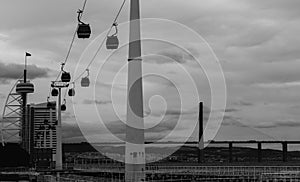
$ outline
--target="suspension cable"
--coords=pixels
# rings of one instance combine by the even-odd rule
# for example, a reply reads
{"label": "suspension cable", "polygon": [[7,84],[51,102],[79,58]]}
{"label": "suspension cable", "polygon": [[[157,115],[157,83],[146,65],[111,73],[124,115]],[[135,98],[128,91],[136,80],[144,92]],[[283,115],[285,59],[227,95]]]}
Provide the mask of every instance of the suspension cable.
{"label": "suspension cable", "polygon": [[[73,34],[73,36],[71,40],[71,42],[68,49],[66,56],[63,63],[62,64],[62,65],[66,65],[67,62],[71,52],[75,39],[78,27],[78,23]],[[87,2],[87,0],[85,0],[82,8],[82,12],[83,12],[86,6]],[[60,70],[55,80],[56,81],[58,80],[62,72],[62,70]],[[50,97],[51,90],[51,86],[50,89],[48,96]],[[80,18],[82,17],[83,13],[81,13]]]}
{"label": "suspension cable", "polygon": [[108,31],[106,35],[99,46],[92,58],[91,60],[83,72],[76,77],[77,78],[72,81],[75,82],[83,76],[83,75],[90,66],[95,60],[95,59],[97,56],[99,52],[103,46],[105,41],[107,37],[110,33],[113,27],[114,27],[117,20],[125,4],[126,0],[123,0],[123,2],[115,18],[114,18],[113,22]]}

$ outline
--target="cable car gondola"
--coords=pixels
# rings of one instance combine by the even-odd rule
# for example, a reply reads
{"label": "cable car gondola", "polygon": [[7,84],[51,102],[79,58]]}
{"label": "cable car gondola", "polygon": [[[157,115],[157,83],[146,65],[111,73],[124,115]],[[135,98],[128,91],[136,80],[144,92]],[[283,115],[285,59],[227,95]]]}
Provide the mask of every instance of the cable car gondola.
{"label": "cable car gondola", "polygon": [[72,88],[70,90],[69,88],[68,95],[71,96],[75,96],[75,90],[76,89]]}
{"label": "cable car gondola", "polygon": [[89,24],[79,23],[78,25],[77,34],[78,38],[83,38],[81,39],[89,38],[91,33],[91,29]]}
{"label": "cable car gondola", "polygon": [[75,96],[75,84],[73,81],[73,88],[69,89],[68,91],[68,95],[72,97],[73,96]]}
{"label": "cable car gondola", "polygon": [[81,21],[81,17],[83,12],[82,10],[78,10],[78,22],[79,22],[77,30],[77,34],[78,38],[83,38],[81,39],[89,38],[91,33],[91,28],[89,24],[86,24]]}
{"label": "cable car gondola", "polygon": [[61,106],[61,111],[66,111],[66,100],[64,98],[64,102]]}
{"label": "cable car gondola", "polygon": [[57,89],[55,88],[53,88],[51,92],[51,95],[55,97],[58,96],[59,93]]}
{"label": "cable car gondola", "polygon": [[61,77],[61,81],[64,82],[70,82],[71,78],[71,77],[70,73],[65,71],[64,69],[65,63],[62,63],[61,66],[61,73],[62,71]]}
{"label": "cable car gondola", "polygon": [[87,71],[87,76],[82,78],[81,81],[81,86],[84,87],[89,87],[90,83],[89,76],[89,69],[85,70]]}
{"label": "cable car gondola", "polygon": [[113,35],[109,36],[107,36],[106,44],[106,48],[109,49],[118,49],[119,43],[119,41],[117,35],[118,33],[117,24],[116,22],[112,25],[114,26],[116,31]]}
{"label": "cable car gondola", "polygon": [[66,106],[67,105],[63,104],[61,106],[61,111],[66,111]]}
{"label": "cable car gondola", "polygon": [[61,76],[61,81],[64,82],[70,82],[71,78],[71,76],[69,72],[66,72],[64,70]]}
{"label": "cable car gondola", "polygon": [[85,77],[81,79],[81,86],[84,87],[89,87],[90,83],[90,81],[88,77]]}

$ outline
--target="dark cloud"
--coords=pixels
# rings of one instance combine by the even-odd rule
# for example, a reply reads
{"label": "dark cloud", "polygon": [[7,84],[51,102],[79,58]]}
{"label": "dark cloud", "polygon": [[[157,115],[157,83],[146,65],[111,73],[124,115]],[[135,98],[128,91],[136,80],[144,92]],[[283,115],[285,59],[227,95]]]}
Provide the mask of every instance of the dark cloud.
{"label": "dark cloud", "polygon": [[234,126],[243,127],[247,127],[242,123],[240,122],[240,118],[234,117],[235,116],[225,115],[223,118],[222,125],[225,126]]}
{"label": "dark cloud", "polygon": [[299,121],[289,120],[284,120],[284,121],[268,122],[263,123],[255,125],[254,127],[259,128],[273,128],[288,127],[300,127],[300,123]]}
{"label": "dark cloud", "polygon": [[235,105],[242,106],[253,106],[253,103],[252,103],[248,101],[243,100],[239,100],[239,101],[234,103]]}
{"label": "dark cloud", "polygon": [[196,58],[199,54],[195,48],[188,48],[188,52],[184,50],[182,50],[176,47],[171,47],[173,48],[166,48],[166,49],[151,53],[153,55],[143,58],[145,62],[155,64],[163,64],[176,63],[184,64],[186,63],[195,61],[195,56]]}
{"label": "dark cloud", "polygon": [[[195,108],[188,110],[182,110],[170,109],[166,111],[154,112],[149,111],[151,110],[145,110],[145,114],[147,115],[152,114],[150,115],[158,117],[165,116],[179,116],[194,114],[198,114],[198,108],[195,107]],[[204,115],[208,117],[208,116],[210,113],[210,108],[209,108],[205,106],[204,107],[203,109]]]}
{"label": "dark cloud", "polygon": [[[177,124],[179,118],[172,116],[173,117],[165,116],[160,123],[152,127],[145,130],[145,135],[151,135],[151,140],[157,140],[161,139],[165,137],[172,131],[173,131]],[[120,138],[121,140],[125,140],[125,138],[126,124],[123,122],[119,120],[115,121],[110,121],[106,123],[106,126],[110,131],[112,133],[116,136]],[[153,137],[153,134],[156,134],[156,137]],[[179,129],[175,130],[178,131],[178,130]],[[185,128],[180,128],[183,129]]]}
{"label": "dark cloud", "polygon": [[233,108],[227,108],[226,107],[225,112],[230,113],[231,112],[235,112],[239,111],[239,109]]}
{"label": "dark cloud", "polygon": [[168,87],[172,87],[176,88],[176,85],[171,81],[162,76],[153,74],[150,74],[143,77],[143,83],[145,84],[149,83],[154,84],[156,84]]}
{"label": "dark cloud", "polygon": [[[66,141],[78,142],[85,141],[85,140],[80,130],[80,129],[77,124],[69,124],[63,123],[62,130],[63,130],[62,135],[63,133],[63,140]],[[75,138],[76,140],[73,139]]]}
{"label": "dark cloud", "polygon": [[112,102],[113,101],[105,100],[93,100],[85,99],[83,102],[83,104],[95,104],[100,105],[111,104]]}
{"label": "dark cloud", "polygon": [[[7,83],[11,80],[15,80],[20,78],[23,75],[24,65],[16,64],[13,63],[9,64],[5,64],[1,62],[0,63],[0,81],[3,83]],[[29,79],[42,78],[49,77],[51,70],[47,68],[42,68],[35,65],[28,65],[27,67],[28,73],[28,77]]]}
{"label": "dark cloud", "polygon": [[161,51],[163,52],[159,52],[158,55],[160,55],[170,58],[169,62],[168,59],[165,59],[165,61],[163,61],[162,60],[155,62],[159,64],[170,63],[170,61],[175,61],[179,63],[186,63],[187,61],[186,56],[183,52],[175,51]]}
{"label": "dark cloud", "polygon": [[267,10],[270,12],[273,12],[274,14],[275,15],[288,18],[292,18],[299,17],[300,15],[299,9],[300,3],[298,0],[291,0],[287,1],[277,0],[267,0],[263,1],[257,0],[251,0],[251,3],[255,9],[256,8]]}
{"label": "dark cloud", "polygon": [[241,118],[233,116],[227,115],[225,115],[223,119],[222,125],[225,126],[233,126],[250,128],[267,129],[272,128],[289,127],[300,127],[300,122],[292,120],[287,120],[271,122],[266,122],[255,124],[249,124],[243,123]]}
{"label": "dark cloud", "polygon": [[[155,113],[156,114],[152,116],[160,116],[164,114],[164,117],[160,123],[153,127],[145,130],[145,135],[148,140],[154,141],[162,138],[166,136],[169,132],[173,131],[177,123],[179,116],[183,117],[187,117],[190,115],[198,115],[198,108],[196,107],[192,109],[186,111],[174,110],[176,109],[166,111],[166,113]],[[85,141],[84,137],[77,124],[71,124],[63,123],[63,133],[64,141],[69,141],[76,142]],[[121,140],[125,140],[125,135],[126,125],[123,121],[119,120],[112,121],[105,121],[105,125],[107,129],[116,136],[120,138]],[[88,124],[85,124],[85,131],[87,131],[89,135],[99,134],[100,131],[92,125]],[[204,106],[204,119],[206,123],[209,114],[210,113],[210,109]],[[67,112],[62,116],[69,120],[74,118],[74,114]],[[180,128],[175,131],[183,130],[186,128]]]}

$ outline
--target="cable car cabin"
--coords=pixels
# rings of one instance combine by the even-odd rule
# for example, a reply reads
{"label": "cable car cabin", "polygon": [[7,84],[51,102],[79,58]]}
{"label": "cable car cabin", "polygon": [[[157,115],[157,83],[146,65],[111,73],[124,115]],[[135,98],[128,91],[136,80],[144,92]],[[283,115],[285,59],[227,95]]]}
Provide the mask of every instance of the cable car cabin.
{"label": "cable car cabin", "polygon": [[118,49],[119,43],[118,37],[115,35],[111,35],[113,36],[108,36],[106,42],[106,48],[109,49]]}
{"label": "cable car cabin", "polygon": [[78,25],[77,34],[78,38],[84,38],[82,39],[86,38],[89,38],[91,33],[91,29],[89,24],[85,24],[81,23]]}
{"label": "cable car cabin", "polygon": [[59,94],[57,89],[53,88],[51,92],[51,95],[55,97],[59,95],[57,94]]}
{"label": "cable car cabin", "polygon": [[66,106],[67,105],[63,104],[61,106],[61,111],[66,111]]}
{"label": "cable car cabin", "polygon": [[75,94],[75,90],[76,89],[73,88],[69,89],[68,94],[70,96],[74,96]]}
{"label": "cable car cabin", "polygon": [[89,87],[90,83],[90,81],[88,77],[85,77],[81,79],[81,86],[84,87]]}
{"label": "cable car cabin", "polygon": [[61,76],[61,81],[64,82],[70,82],[71,78],[71,77],[70,73],[64,71]]}

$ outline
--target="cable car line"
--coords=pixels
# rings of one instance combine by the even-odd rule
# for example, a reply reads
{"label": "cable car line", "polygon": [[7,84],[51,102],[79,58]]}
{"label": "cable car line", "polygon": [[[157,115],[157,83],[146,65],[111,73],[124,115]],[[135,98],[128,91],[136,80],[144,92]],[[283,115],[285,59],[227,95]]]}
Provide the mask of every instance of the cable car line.
{"label": "cable car line", "polygon": [[[68,87],[65,91],[63,99],[64,99],[64,104],[66,104],[66,100],[67,92],[70,97],[75,96],[75,82],[80,78],[86,73],[88,73],[86,77],[82,78],[81,82],[81,86],[84,87],[88,87],[90,83],[89,78],[89,68],[93,62],[94,62],[96,57],[103,46],[106,39],[106,45],[110,44],[111,48],[106,47],[109,49],[117,49],[119,43],[116,35],[118,34],[117,21],[124,6],[127,0],[123,0],[123,2],[114,19],[112,24],[109,29],[105,37],[102,41],[85,70],[75,79],[71,82],[70,81],[70,75],[68,72],[64,71],[64,67],[68,60],[75,40],[76,34],[78,35],[78,38],[88,38],[91,32],[89,25],[82,22],[81,20],[84,10],[86,6],[87,0],[85,0],[82,9],[78,11],[78,24],[76,29],[74,33],[67,53],[64,61],[61,65],[61,70],[58,75],[55,81],[57,81],[61,75],[63,82],[63,76],[65,81],[68,80],[69,83],[74,85],[73,86],[73,87],[69,89],[69,85]],[[49,100],[51,96],[53,96],[57,95],[56,90],[52,90],[50,86],[49,93],[47,99],[48,104],[50,102]],[[84,37],[80,37],[79,32],[81,27],[85,26],[82,32]],[[110,36],[109,35],[114,27],[116,29],[115,33]]]}
{"label": "cable car line", "polygon": [[[67,63],[67,62],[71,52],[75,39],[78,28],[78,23],[73,34],[73,36],[71,40],[71,42],[68,49],[66,56],[63,63],[61,64],[64,65]],[[81,10],[80,18],[81,18],[85,9],[87,2],[87,0],[85,0],[83,6]],[[63,71],[61,70],[58,74],[55,80],[55,81],[59,81],[58,80]],[[48,94],[49,99],[51,95],[51,87],[50,85],[49,93]]]}
{"label": "cable car line", "polygon": [[[65,65],[67,62],[71,52],[75,39],[78,28],[78,25],[77,25],[75,30],[73,34],[73,37],[72,37],[70,45],[66,55],[65,59],[63,63]],[[83,6],[83,8],[81,10],[80,18],[82,17],[84,10],[86,6],[87,0],[85,0]],[[57,81],[62,71],[61,70],[57,77],[55,81]]]}
{"label": "cable car line", "polygon": [[[87,0],[85,0],[83,6],[82,10],[83,12],[86,6]],[[82,14],[81,15],[82,17]],[[81,18],[81,17],[80,16],[80,18]]]}
{"label": "cable car line", "polygon": [[89,69],[90,65],[94,62],[96,57],[103,46],[112,29],[117,25],[117,20],[126,2],[126,0],[123,0],[123,2],[115,18],[114,19],[112,24],[107,33],[105,37],[99,46],[91,60],[84,71],[77,77],[72,81],[75,82],[80,79],[83,75],[84,73],[85,75],[86,70]]}

